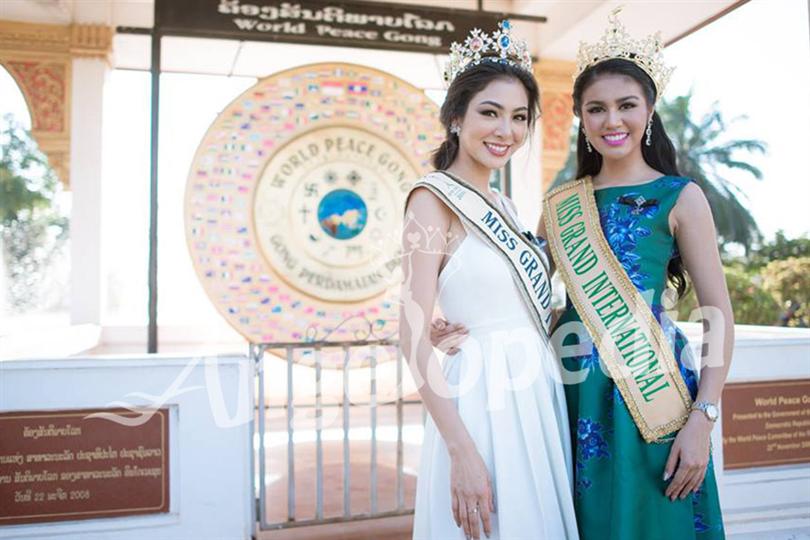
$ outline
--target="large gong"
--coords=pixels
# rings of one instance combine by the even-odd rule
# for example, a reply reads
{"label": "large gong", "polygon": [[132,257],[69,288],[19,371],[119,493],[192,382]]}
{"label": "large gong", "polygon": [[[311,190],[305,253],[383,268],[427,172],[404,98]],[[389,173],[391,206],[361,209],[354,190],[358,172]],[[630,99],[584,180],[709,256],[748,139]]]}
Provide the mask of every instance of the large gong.
{"label": "large gong", "polygon": [[197,149],[188,177],[185,200],[185,223],[187,240],[196,273],[215,307],[237,331],[252,342],[279,342],[344,341],[366,336],[388,337],[396,334],[400,272],[398,254],[405,197],[412,183],[429,169],[430,153],[442,140],[437,107],[421,90],[389,74],[359,65],[327,63],[303,66],[269,76],[235,99],[213,122]]}

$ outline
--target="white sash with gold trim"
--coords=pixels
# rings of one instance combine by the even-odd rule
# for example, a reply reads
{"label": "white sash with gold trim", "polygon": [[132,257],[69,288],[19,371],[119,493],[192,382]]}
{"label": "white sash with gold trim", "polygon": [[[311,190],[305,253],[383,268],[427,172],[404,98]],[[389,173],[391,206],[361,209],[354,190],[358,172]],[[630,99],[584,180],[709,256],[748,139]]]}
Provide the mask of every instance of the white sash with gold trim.
{"label": "white sash with gold trim", "polygon": [[647,303],[631,281],[613,252],[603,233],[590,176],[561,185],[547,194],[544,203],[544,217],[551,253],[566,286],[567,293],[594,342],[645,441],[653,442],[678,429],[685,423],[691,404],[691,398],[679,371],[673,351]]}
{"label": "white sash with gold trim", "polygon": [[551,306],[551,284],[546,255],[539,248],[520,232],[520,228],[508,214],[500,211],[476,188],[462,180],[443,171],[435,171],[426,175],[412,186],[412,190],[424,186],[437,196],[467,225],[467,229],[475,232],[507,261],[515,282],[538,330],[542,335],[548,337],[552,315]]}

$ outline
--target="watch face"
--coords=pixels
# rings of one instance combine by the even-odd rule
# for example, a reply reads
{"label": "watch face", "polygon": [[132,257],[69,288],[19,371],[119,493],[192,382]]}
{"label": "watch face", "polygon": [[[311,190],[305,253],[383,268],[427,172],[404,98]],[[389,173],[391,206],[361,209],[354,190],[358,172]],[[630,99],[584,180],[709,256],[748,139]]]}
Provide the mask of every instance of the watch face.
{"label": "watch face", "polygon": [[710,420],[715,421],[718,419],[719,413],[718,407],[712,404],[708,404],[705,409],[706,414]]}

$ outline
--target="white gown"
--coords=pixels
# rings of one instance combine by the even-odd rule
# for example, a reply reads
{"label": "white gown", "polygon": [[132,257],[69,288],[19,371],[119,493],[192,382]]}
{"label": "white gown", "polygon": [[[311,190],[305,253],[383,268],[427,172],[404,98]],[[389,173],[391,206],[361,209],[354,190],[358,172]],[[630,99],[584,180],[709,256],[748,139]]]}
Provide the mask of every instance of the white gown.
{"label": "white gown", "polygon": [[[448,321],[465,325],[470,333],[456,355],[444,357],[443,372],[450,387],[457,389],[454,397],[461,417],[489,471],[494,491],[496,511],[492,516],[492,539],[578,539],[572,494],[573,472],[567,413],[558,362],[546,341],[537,331],[513,281],[507,262],[474,232],[467,229],[467,234],[439,275],[439,305]],[[413,538],[417,540],[464,539],[464,530],[456,526],[452,514],[450,483],[450,460],[446,446],[433,421],[428,414],[417,482]]]}

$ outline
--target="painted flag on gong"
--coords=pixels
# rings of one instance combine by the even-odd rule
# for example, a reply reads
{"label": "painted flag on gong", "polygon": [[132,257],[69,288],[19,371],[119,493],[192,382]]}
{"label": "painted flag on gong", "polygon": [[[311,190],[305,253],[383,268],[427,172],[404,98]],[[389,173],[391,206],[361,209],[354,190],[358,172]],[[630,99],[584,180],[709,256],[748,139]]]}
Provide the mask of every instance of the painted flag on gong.
{"label": "painted flag on gong", "polygon": [[358,95],[365,95],[368,91],[368,85],[363,83],[354,82],[348,84],[348,90],[349,94]]}

